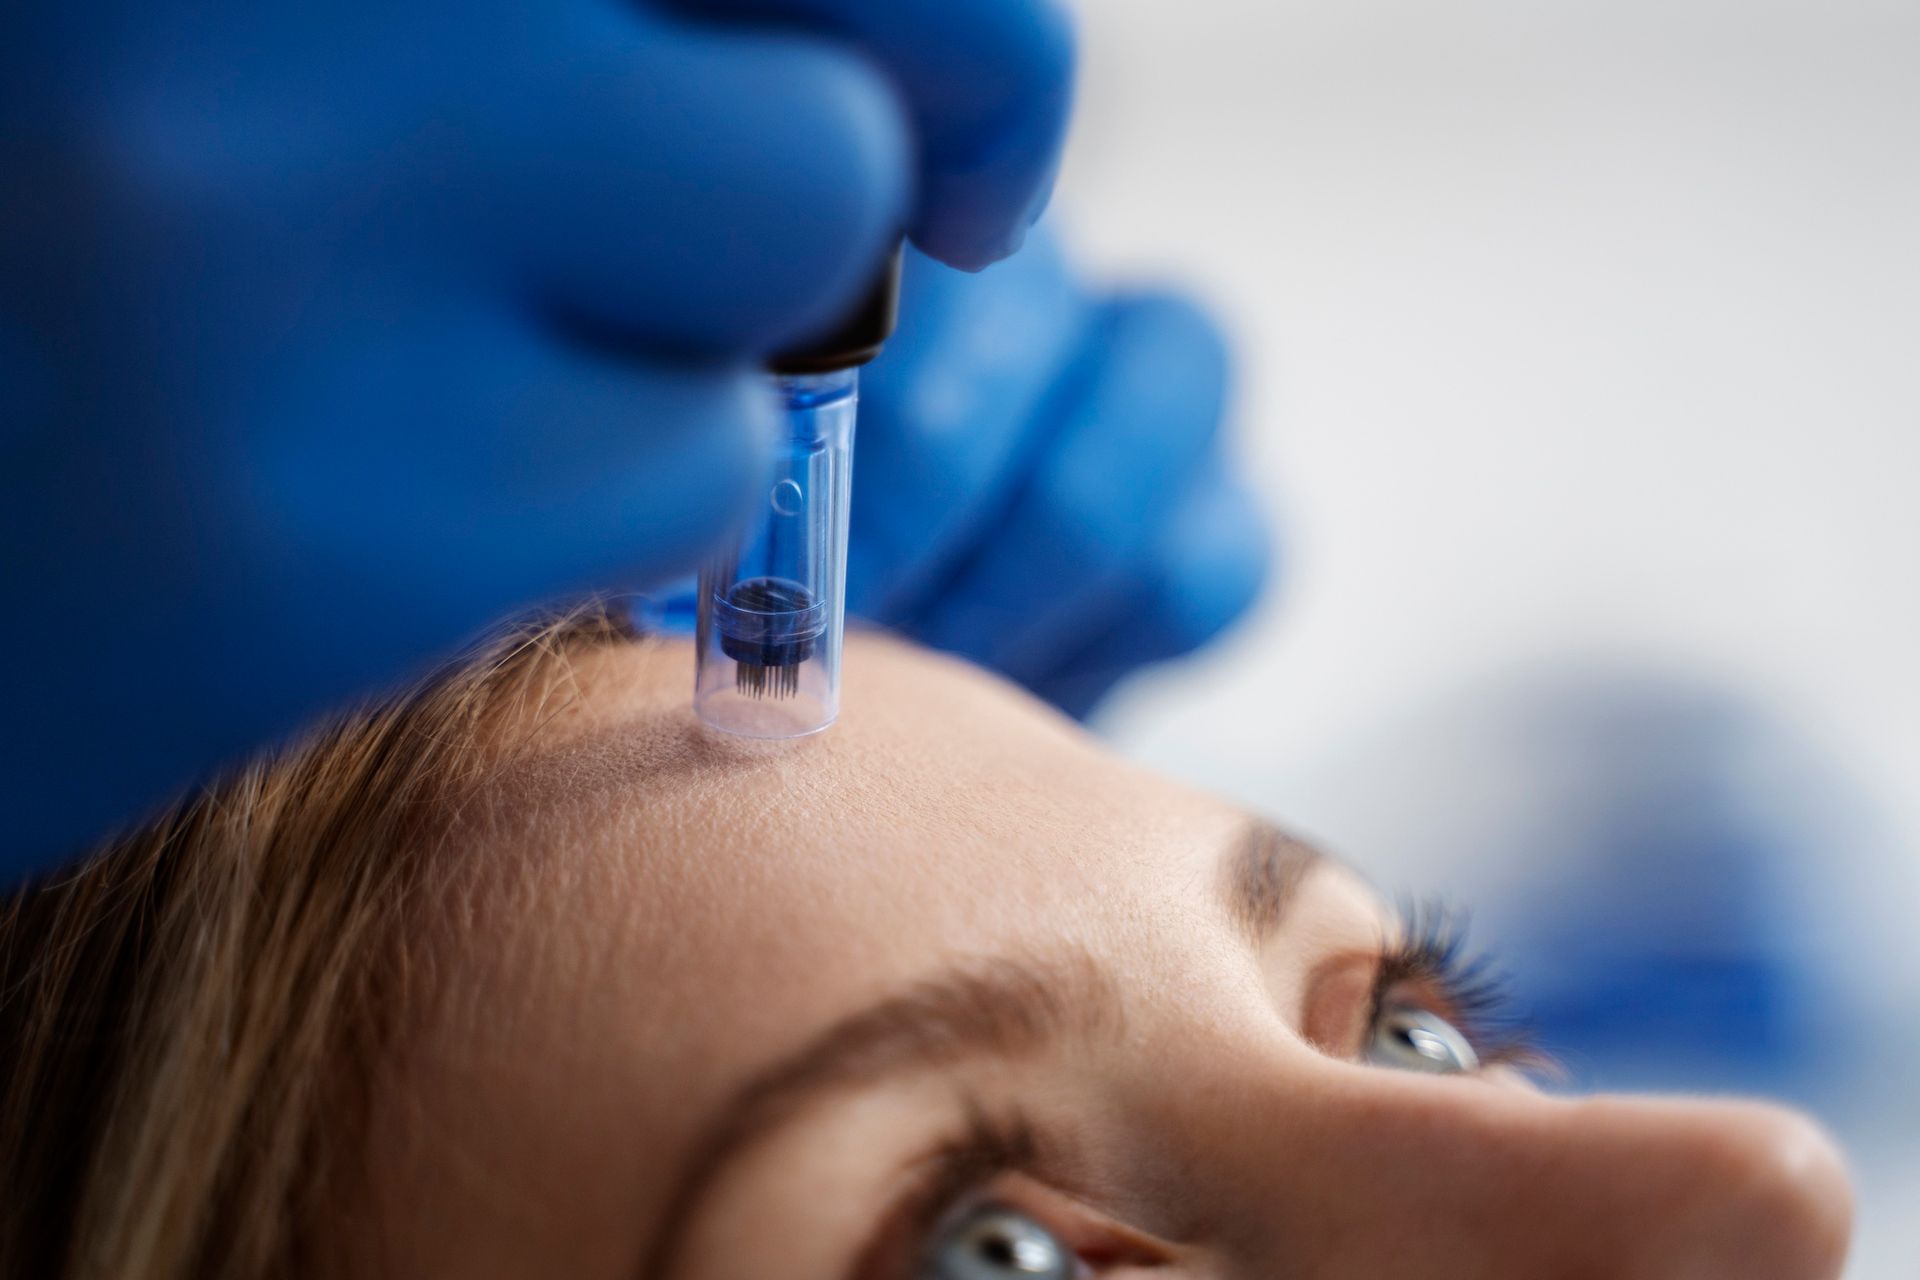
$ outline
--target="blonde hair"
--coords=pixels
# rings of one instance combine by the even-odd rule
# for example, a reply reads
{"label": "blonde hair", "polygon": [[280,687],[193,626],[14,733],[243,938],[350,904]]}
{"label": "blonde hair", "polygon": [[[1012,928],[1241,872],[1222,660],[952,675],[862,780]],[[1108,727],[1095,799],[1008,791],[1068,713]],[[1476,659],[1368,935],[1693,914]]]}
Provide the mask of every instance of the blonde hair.
{"label": "blonde hair", "polygon": [[596,605],[512,627],[421,686],[338,719],[290,747],[245,765],[71,869],[24,889],[0,905],[0,1170],[0,1275],[65,1280],[217,1280],[326,1273],[342,1266],[328,1224],[355,1178],[365,1136],[368,1085],[391,1031],[415,1000],[422,909],[460,862],[445,846],[451,813],[500,761],[503,744],[568,700],[568,655],[635,637],[618,610]]}

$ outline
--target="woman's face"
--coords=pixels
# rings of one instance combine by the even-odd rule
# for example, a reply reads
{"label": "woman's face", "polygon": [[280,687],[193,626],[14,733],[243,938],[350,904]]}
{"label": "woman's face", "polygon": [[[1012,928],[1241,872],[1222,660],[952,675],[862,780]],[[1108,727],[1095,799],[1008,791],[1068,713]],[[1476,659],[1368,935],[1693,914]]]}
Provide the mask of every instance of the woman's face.
{"label": "woman's face", "polygon": [[1355,877],[1217,800],[1114,760],[1075,728],[986,675],[891,641],[850,640],[842,722],[813,740],[764,745],[709,736],[687,713],[690,653],[669,643],[594,654],[579,667],[578,692],[457,833],[476,884],[451,897],[434,1017],[406,1041],[377,1124],[375,1221],[363,1243],[399,1274],[707,1280],[981,1280],[1032,1276],[1384,1277],[1824,1277],[1838,1273],[1850,1207],[1839,1156],[1812,1124],[1772,1107],[1721,1102],[1545,1098],[1498,1064],[1473,1071],[1461,1000],[1427,956],[1395,954],[1400,931]]}

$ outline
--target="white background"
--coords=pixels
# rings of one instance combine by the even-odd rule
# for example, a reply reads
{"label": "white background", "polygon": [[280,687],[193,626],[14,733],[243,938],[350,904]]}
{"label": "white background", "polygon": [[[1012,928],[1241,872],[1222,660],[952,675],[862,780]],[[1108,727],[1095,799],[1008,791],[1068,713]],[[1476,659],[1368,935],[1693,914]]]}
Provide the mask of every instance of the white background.
{"label": "white background", "polygon": [[[1115,279],[1177,278],[1207,298],[1233,332],[1242,375],[1237,423],[1250,469],[1281,515],[1286,564],[1280,589],[1229,643],[1194,665],[1136,683],[1102,722],[1128,753],[1282,815],[1396,880],[1408,872],[1383,797],[1446,776],[1441,743],[1380,750],[1419,709],[1459,703],[1507,672],[1561,654],[1609,655],[1750,692],[1827,753],[1883,814],[1898,847],[1920,848],[1920,38],[1920,4],[1866,0],[1087,0],[1081,117],[1056,208],[1082,263]],[[1914,1164],[1882,1153],[1873,1171],[1859,1276],[1920,1276],[1920,1238],[1897,1224],[1920,1199]],[[1868,887],[1920,930],[1920,895],[1898,867],[1878,867]],[[1886,962],[1916,967],[1913,947]]]}

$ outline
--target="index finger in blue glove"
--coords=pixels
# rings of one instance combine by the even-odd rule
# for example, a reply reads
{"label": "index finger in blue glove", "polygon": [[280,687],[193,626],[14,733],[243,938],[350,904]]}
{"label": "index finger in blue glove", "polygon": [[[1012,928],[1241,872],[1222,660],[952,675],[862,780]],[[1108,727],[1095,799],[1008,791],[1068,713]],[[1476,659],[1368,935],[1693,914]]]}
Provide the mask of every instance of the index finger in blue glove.
{"label": "index finger in blue glove", "polygon": [[837,32],[867,51],[898,84],[914,123],[920,150],[919,192],[909,230],[914,243],[940,262],[975,271],[1014,253],[1046,204],[1055,175],[1073,96],[1074,41],[1070,19],[1056,0],[678,0],[678,9],[716,17],[774,19]]}
{"label": "index finger in blue glove", "polygon": [[1072,378],[1081,388],[1002,518],[983,526],[974,554],[909,630],[936,647],[950,649],[1024,680],[1043,672],[1106,624],[1104,604],[1119,581],[1142,560],[1215,447],[1226,381],[1226,350],[1207,317],[1181,299],[1148,294],[1112,303]]}
{"label": "index finger in blue glove", "polygon": [[1103,623],[1078,650],[1059,655],[1050,671],[1023,673],[1022,680],[1030,689],[1072,716],[1085,717],[1115,685],[1144,665],[1184,656],[1213,640],[1251,608],[1272,573],[1274,543],[1267,516],[1256,496],[1215,462],[1191,486],[1154,545],[1109,596]]}
{"label": "index finger in blue glove", "polygon": [[849,608],[885,625],[916,617],[979,538],[981,525],[1002,515],[1035,450],[1045,446],[1044,429],[1056,421],[1055,402],[1068,393],[1062,374],[1081,360],[1088,334],[1101,316],[1100,306],[1066,268],[1055,240],[1042,226],[1021,252],[989,273],[970,275],[946,268],[917,253],[908,253],[899,329],[882,357],[863,372],[859,454],[862,482],[854,486],[849,563]]}

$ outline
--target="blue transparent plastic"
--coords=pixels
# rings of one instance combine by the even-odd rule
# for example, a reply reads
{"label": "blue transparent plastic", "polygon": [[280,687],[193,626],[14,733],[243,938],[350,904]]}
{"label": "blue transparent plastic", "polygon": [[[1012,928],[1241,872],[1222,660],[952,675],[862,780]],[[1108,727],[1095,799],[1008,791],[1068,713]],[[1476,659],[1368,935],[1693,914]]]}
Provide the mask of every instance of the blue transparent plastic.
{"label": "blue transparent plastic", "polygon": [[697,591],[696,712],[707,725],[732,733],[759,738],[790,738],[816,732],[831,724],[838,714],[851,468],[858,381],[857,369],[774,378],[784,412],[773,475],[747,526],[702,570]]}

